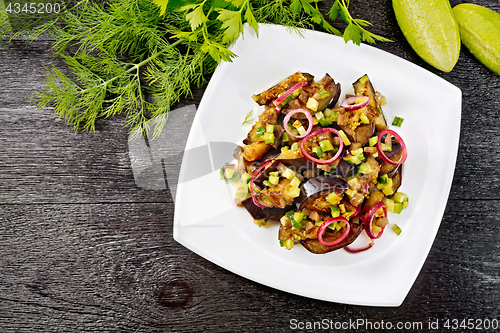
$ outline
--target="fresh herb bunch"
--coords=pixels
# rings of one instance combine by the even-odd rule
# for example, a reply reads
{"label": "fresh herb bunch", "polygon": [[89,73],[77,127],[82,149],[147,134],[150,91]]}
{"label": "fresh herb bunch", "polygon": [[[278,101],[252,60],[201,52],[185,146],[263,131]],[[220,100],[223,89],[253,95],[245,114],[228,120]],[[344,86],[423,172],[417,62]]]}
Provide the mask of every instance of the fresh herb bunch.
{"label": "fresh herb bunch", "polygon": [[[161,133],[171,107],[182,98],[190,96],[192,87],[205,85],[207,79],[220,61],[231,61],[236,55],[227,48],[241,34],[245,21],[258,33],[258,23],[271,23],[284,25],[293,28],[313,28],[317,26],[328,32],[341,36],[341,32],[329,24],[318,8],[318,0],[210,0],[196,1],[174,0],[112,0],[102,3],[83,0],[61,14],[56,19],[39,25],[28,26],[19,31],[12,31],[5,16],[0,16],[1,35],[32,39],[46,32],[53,40],[52,48],[55,54],[63,59],[70,70],[70,77],[55,67],[47,69],[46,90],[38,93],[35,101],[39,109],[49,105],[54,107],[55,115],[63,119],[76,130],[94,131],[96,119],[126,113],[126,124],[132,131],[139,127],[153,139]],[[367,21],[352,18],[348,11],[349,1],[336,0],[329,13],[330,19],[335,20],[339,14],[348,25],[343,34],[345,40],[359,44],[361,40],[371,42],[388,40],[364,30],[363,26],[370,25]]]}

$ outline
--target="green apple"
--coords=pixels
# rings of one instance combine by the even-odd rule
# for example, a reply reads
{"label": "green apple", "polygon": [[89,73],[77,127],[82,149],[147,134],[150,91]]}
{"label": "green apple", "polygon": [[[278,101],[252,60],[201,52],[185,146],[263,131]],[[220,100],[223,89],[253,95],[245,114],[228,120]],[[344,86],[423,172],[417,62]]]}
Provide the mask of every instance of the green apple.
{"label": "green apple", "polygon": [[496,74],[500,75],[500,14],[488,8],[472,4],[459,4],[452,9],[459,26],[462,42],[477,59]]}
{"label": "green apple", "polygon": [[392,2],[397,21],[405,37],[413,49],[421,58],[434,67],[442,71],[447,72],[451,71],[458,60],[460,52],[460,37],[458,25],[454,17],[452,9],[448,0],[393,0]]}

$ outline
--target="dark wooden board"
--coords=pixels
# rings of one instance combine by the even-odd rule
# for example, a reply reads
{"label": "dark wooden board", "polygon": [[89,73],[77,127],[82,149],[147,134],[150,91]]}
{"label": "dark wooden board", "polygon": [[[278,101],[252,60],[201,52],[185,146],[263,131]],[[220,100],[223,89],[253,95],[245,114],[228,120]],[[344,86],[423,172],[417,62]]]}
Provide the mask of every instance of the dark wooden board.
{"label": "dark wooden board", "polygon": [[[174,205],[168,189],[149,190],[136,186],[128,150],[128,133],[122,117],[99,121],[96,132],[76,134],[60,120],[54,119],[51,107],[38,112],[29,100],[34,91],[43,89],[44,67],[53,63],[62,67],[61,59],[51,58],[50,43],[45,36],[28,45],[16,41],[9,51],[0,48],[0,236],[0,332],[67,332],[118,331],[123,332],[290,331],[294,319],[303,322],[320,322],[325,319],[341,322],[363,319],[373,322],[419,322],[424,326],[413,331],[428,331],[429,321],[440,320],[441,332],[446,319],[500,319],[500,272],[500,170],[500,122],[499,77],[480,64],[464,47],[452,73],[441,73],[423,62],[409,46],[397,25],[389,0],[351,1],[353,15],[374,22],[373,31],[392,39],[394,43],[377,43],[377,47],[399,56],[427,69],[460,88],[463,94],[461,133],[457,163],[449,199],[440,228],[426,262],[403,304],[399,307],[384,308],[356,306],[318,301],[279,291],[253,282],[227,271],[189,251],[173,240],[172,231]],[[204,89],[196,89],[192,99],[182,101],[179,106],[199,103]],[[471,2],[486,5],[500,13],[500,4],[485,0]],[[187,136],[188,127],[179,129],[179,138]],[[451,1],[452,5],[466,1]]]}

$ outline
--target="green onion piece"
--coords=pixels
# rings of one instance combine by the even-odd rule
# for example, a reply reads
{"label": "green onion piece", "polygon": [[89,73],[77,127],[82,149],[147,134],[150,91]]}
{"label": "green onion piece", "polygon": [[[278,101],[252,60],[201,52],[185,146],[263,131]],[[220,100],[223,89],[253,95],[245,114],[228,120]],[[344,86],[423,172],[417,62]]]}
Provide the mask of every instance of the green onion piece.
{"label": "green onion piece", "polygon": [[305,229],[305,226],[300,223],[295,221],[296,220],[291,220],[291,223],[292,227],[297,228],[295,229],[301,230]]}
{"label": "green onion piece", "polygon": [[400,203],[403,203],[407,197],[408,196],[404,193],[400,192],[396,192],[393,197],[393,200]]}
{"label": "green onion piece", "polygon": [[294,214],[294,218],[295,222],[301,223],[305,216],[305,214],[301,212],[295,212]]}
{"label": "green onion piece", "polygon": [[300,145],[299,142],[294,142],[291,146],[291,150],[294,151],[298,151],[300,149]]}
{"label": "green onion piece", "polygon": [[266,133],[266,128],[265,128],[261,126],[255,131],[255,133],[256,135],[261,136],[265,133]]}
{"label": "green onion piece", "polygon": [[370,122],[370,121],[366,115],[365,114],[361,114],[360,117],[360,122],[363,124],[369,124]]}
{"label": "green onion piece", "polygon": [[402,124],[404,120],[405,119],[397,116],[396,116],[393,121],[392,124],[394,126],[401,127]]}
{"label": "green onion piece", "polygon": [[378,140],[378,136],[373,136],[375,137],[371,137],[369,140],[369,146],[373,147],[377,144]]}
{"label": "green onion piece", "polygon": [[267,180],[264,180],[263,183],[265,185],[268,187],[271,187],[273,184]]}
{"label": "green onion piece", "polygon": [[389,180],[388,180],[389,178],[386,173],[385,175],[379,176],[377,180],[378,180],[378,183],[384,184],[388,184]]}
{"label": "green onion piece", "polygon": [[339,112],[332,112],[330,116],[328,116],[328,120],[332,122],[336,122],[338,118],[339,114]]}
{"label": "green onion piece", "polygon": [[328,97],[329,95],[329,94],[325,89],[321,89],[318,93],[321,97],[323,99]]}
{"label": "green onion piece", "polygon": [[275,125],[269,124],[266,127],[266,132],[271,133],[273,133],[275,128]]}
{"label": "green onion piece", "polygon": [[396,224],[394,224],[392,228],[392,229],[398,236],[400,235],[402,231],[398,225]]}
{"label": "green onion piece", "polygon": [[381,143],[380,145],[382,149],[382,151],[390,151],[388,152],[392,151],[392,146],[388,145],[384,143]]}
{"label": "green onion piece", "polygon": [[317,158],[321,158],[322,154],[323,156],[323,151],[320,146],[317,146],[313,148],[313,152],[317,154],[316,155],[319,157]]}
{"label": "green onion piece", "polygon": [[319,118],[319,124],[323,127],[327,127],[331,125],[331,121],[330,121],[325,118],[321,118],[320,120]]}
{"label": "green onion piece", "polygon": [[327,228],[335,232],[339,231],[341,229],[340,225],[336,222],[335,222],[331,224],[327,227]]}
{"label": "green onion piece", "polygon": [[348,211],[342,214],[342,216],[346,218],[347,219],[348,219],[353,215],[354,215],[355,212],[353,211]]}

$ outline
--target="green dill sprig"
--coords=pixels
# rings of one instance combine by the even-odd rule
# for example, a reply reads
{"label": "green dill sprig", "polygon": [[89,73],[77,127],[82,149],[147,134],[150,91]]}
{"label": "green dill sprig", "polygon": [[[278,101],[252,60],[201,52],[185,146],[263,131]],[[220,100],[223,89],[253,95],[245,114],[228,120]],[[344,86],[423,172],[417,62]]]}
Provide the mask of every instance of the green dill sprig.
{"label": "green dill sprig", "polygon": [[247,124],[252,124],[254,121],[253,117],[252,119],[253,114],[253,110],[252,110],[248,112],[245,117],[242,123],[242,125]]}
{"label": "green dill sprig", "polygon": [[[96,120],[126,113],[126,125],[133,134],[146,133],[151,138],[157,137],[161,132],[167,120],[170,109],[183,98],[191,96],[191,88],[206,85],[207,80],[221,61],[231,61],[236,55],[228,48],[243,32],[243,24],[247,23],[258,35],[258,23],[281,24],[292,29],[320,27],[326,31],[341,36],[358,44],[361,38],[368,42],[386,39],[368,32],[362,28],[370,24],[366,21],[352,18],[348,11],[349,1],[336,0],[327,18],[319,11],[317,0],[111,0],[103,3],[80,0],[71,10],[67,9],[54,20],[38,25],[27,26],[21,31],[12,31],[6,15],[0,13],[0,32],[3,37],[10,36],[8,40],[0,39],[5,46],[13,38],[24,38],[29,41],[45,32],[53,39],[52,48],[55,55],[61,57],[68,67],[64,70],[54,67],[48,69],[46,75],[46,89],[37,93],[35,101],[39,109],[51,105],[56,116],[62,118],[77,131],[82,130],[94,131]],[[343,34],[329,23],[327,19],[335,20],[339,14],[348,25]]]}

